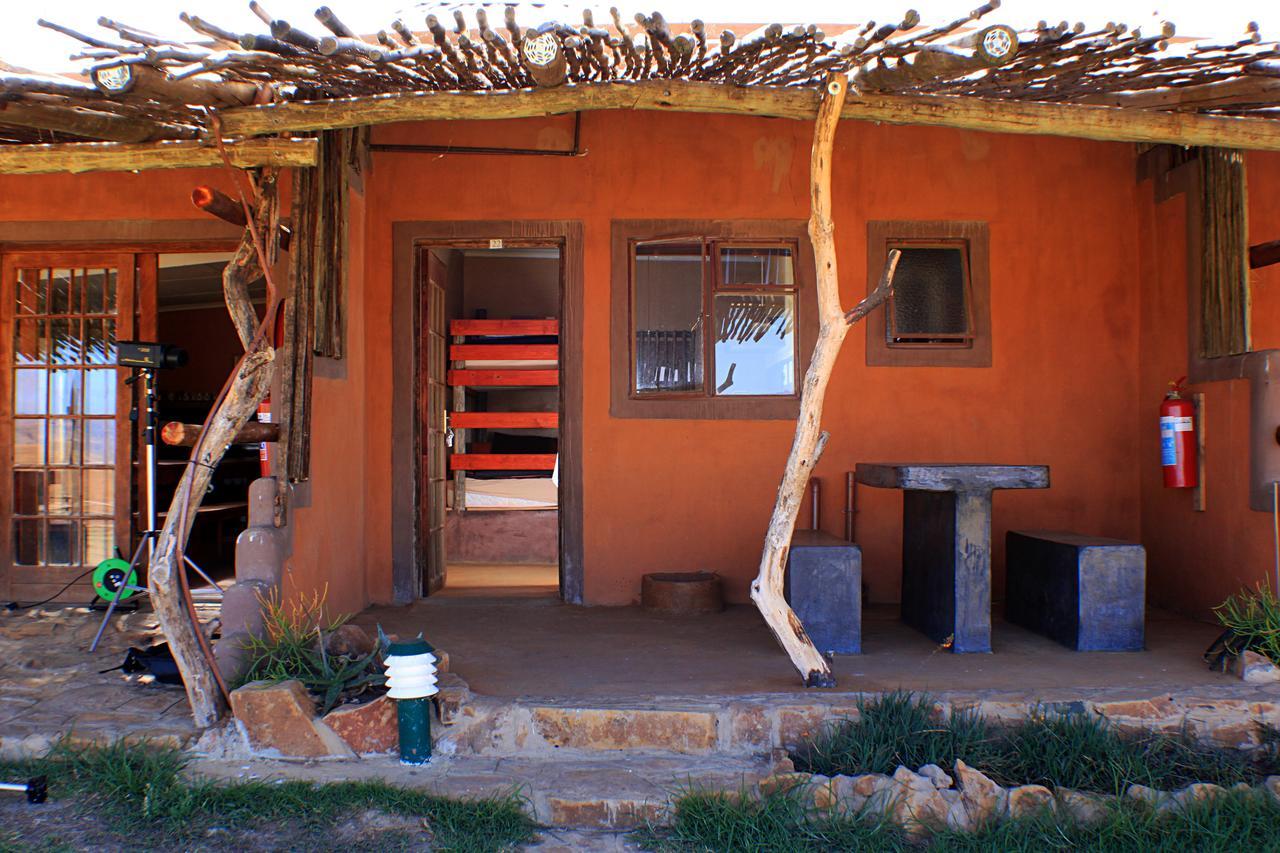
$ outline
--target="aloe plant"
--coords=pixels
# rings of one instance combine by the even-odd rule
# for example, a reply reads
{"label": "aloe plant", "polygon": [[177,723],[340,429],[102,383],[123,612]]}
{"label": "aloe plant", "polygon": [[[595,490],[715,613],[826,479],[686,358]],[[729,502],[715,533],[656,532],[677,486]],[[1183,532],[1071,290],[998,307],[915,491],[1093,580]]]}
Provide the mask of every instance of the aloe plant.
{"label": "aloe plant", "polygon": [[1280,600],[1268,585],[1260,585],[1253,590],[1244,590],[1227,598],[1214,612],[1226,630],[1205,654],[1211,665],[1223,666],[1227,658],[1238,655],[1247,649],[1265,656],[1275,663],[1280,664]]}

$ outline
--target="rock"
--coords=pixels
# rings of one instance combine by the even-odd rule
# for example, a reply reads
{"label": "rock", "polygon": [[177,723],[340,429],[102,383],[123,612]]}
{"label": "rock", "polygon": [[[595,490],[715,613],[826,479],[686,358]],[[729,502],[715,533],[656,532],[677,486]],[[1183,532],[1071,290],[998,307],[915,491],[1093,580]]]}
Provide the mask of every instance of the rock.
{"label": "rock", "polygon": [[980,829],[989,822],[1001,819],[1005,814],[1007,807],[1007,792],[1001,787],[978,770],[968,767],[963,761],[958,759],[955,766],[955,777],[959,782],[961,793],[961,802],[967,814],[967,824],[974,829]]}
{"label": "rock", "polygon": [[1277,802],[1280,802],[1280,775],[1273,775],[1268,777],[1264,780],[1263,787]]}
{"label": "rock", "polygon": [[1232,660],[1231,671],[1246,683],[1263,684],[1280,682],[1280,669],[1270,659],[1263,655],[1250,650],[1246,650]]}
{"label": "rock", "polygon": [[275,683],[259,681],[250,683],[232,691],[230,698],[233,712],[252,748],[273,751],[285,757],[309,758],[330,757],[354,757],[353,750],[326,725],[314,719],[314,704],[299,680]]}
{"label": "rock", "polygon": [[1059,788],[1056,793],[1059,812],[1070,820],[1083,825],[1091,825],[1104,819],[1109,809],[1109,799],[1101,795],[1063,788]]}
{"label": "rock", "polygon": [[1173,802],[1169,793],[1138,784],[1133,784],[1126,790],[1125,797],[1136,802],[1143,803],[1157,810],[1164,810],[1170,807]]}
{"label": "rock", "polygon": [[1030,817],[1052,808],[1054,800],[1052,791],[1045,786],[1032,784],[1015,787],[1008,790],[1008,814],[1011,819]]}
{"label": "rock", "polygon": [[834,808],[837,804],[838,798],[835,784],[831,778],[818,774],[813,774],[806,786],[806,794],[816,808],[824,810]]}
{"label": "rock", "polygon": [[939,793],[932,780],[927,777],[917,774],[905,767],[899,766],[892,777],[896,786],[893,790],[893,800],[888,812],[890,818],[910,835],[918,837],[945,826],[948,819],[949,804]]}
{"label": "rock", "polygon": [[888,805],[892,798],[893,780],[882,774],[862,774],[854,777],[844,776],[836,777],[837,790],[841,801],[850,812],[870,811],[876,813],[882,813],[887,810]]}
{"label": "rock", "polygon": [[376,643],[362,627],[349,623],[344,623],[326,635],[325,648],[328,654],[334,656],[345,656],[353,658],[362,658],[372,653],[376,647]]}
{"label": "rock", "polygon": [[764,778],[759,781],[758,786],[761,797],[765,797],[773,795],[786,793],[796,788],[807,784],[811,778],[811,774],[798,773],[779,773]]}
{"label": "rock", "polygon": [[433,697],[441,725],[450,725],[455,722],[470,699],[472,694],[467,683],[460,677],[453,673],[438,671],[437,678],[437,694]]}
{"label": "rock", "polygon": [[1225,794],[1226,790],[1218,785],[1210,783],[1192,783],[1171,795],[1173,804],[1180,808],[1184,808],[1192,804],[1206,802]]}
{"label": "rock", "polygon": [[917,771],[919,775],[929,778],[937,789],[948,789],[953,787],[954,781],[952,777],[936,764],[926,764]]}
{"label": "rock", "polygon": [[785,748],[776,748],[771,751],[770,755],[772,764],[770,774],[787,773],[791,773],[796,772],[794,762]]}
{"label": "rock", "polygon": [[357,754],[374,754],[394,752],[398,746],[398,725],[397,710],[394,701],[384,695],[365,704],[340,706],[328,714],[321,720],[331,729]]}

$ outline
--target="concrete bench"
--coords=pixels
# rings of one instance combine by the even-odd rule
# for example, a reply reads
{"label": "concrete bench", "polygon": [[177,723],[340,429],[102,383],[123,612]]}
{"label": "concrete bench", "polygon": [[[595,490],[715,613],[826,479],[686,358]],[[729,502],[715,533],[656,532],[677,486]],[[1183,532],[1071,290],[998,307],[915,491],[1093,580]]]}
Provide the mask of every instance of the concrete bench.
{"label": "concrete bench", "polygon": [[784,587],[786,598],[818,650],[825,654],[861,654],[861,552],[857,545],[821,531],[797,530],[792,536]]}
{"label": "concrete bench", "polygon": [[1009,531],[1006,540],[1006,620],[1042,634],[1077,651],[1141,651],[1144,646],[1145,583],[1145,549],[1140,545],[1124,541],[1055,531]]}

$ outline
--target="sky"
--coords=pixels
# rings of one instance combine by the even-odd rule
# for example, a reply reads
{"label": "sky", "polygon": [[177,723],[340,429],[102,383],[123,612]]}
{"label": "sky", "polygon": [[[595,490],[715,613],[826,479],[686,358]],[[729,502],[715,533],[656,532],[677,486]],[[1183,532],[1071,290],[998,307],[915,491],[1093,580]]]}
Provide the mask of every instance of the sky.
{"label": "sky", "polygon": [[[232,31],[265,32],[265,26],[249,11],[248,0],[44,0],[40,2],[0,0],[0,62],[37,70],[66,70],[74,65],[67,60],[78,42],[36,25],[37,18],[44,17],[89,34],[108,36],[95,25],[101,14],[168,37],[192,41],[195,34],[178,20],[179,11],[188,11]],[[1039,19],[1081,21],[1092,27],[1119,20],[1133,26],[1152,26],[1163,19],[1175,22],[1179,35],[1231,40],[1241,35],[1249,21],[1259,22],[1264,39],[1280,40],[1280,0],[1005,0],[1004,5],[983,20],[988,23],[1007,23],[1019,28],[1033,25]],[[885,23],[914,7],[928,25],[963,16],[982,0],[791,0],[648,0],[642,5],[618,4],[626,20],[637,10],[651,12],[656,5],[671,22],[699,17],[710,22],[723,21],[773,23],[861,23],[870,18]],[[327,0],[342,20],[358,32],[375,33],[399,16],[415,30],[422,30],[428,3],[414,3],[409,0]],[[325,33],[312,14],[324,0],[260,0],[271,14],[315,33]],[[578,25],[583,5],[592,5],[600,22],[608,21],[608,5],[551,2],[522,10],[520,19],[559,19]],[[502,4],[488,4],[491,23],[502,21]],[[798,16],[794,21],[777,19],[780,8]],[[447,20],[453,5],[442,4]],[[464,2],[463,9],[480,4]]]}

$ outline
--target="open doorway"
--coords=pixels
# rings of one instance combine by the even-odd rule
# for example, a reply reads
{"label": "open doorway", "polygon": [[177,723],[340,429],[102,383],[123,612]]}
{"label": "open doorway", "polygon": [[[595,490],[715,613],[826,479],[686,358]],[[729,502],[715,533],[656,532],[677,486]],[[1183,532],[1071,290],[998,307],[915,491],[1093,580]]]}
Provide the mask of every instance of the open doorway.
{"label": "open doorway", "polygon": [[560,319],[563,285],[563,256],[559,243],[522,245],[462,245],[421,247],[418,262],[420,281],[419,365],[420,439],[419,535],[424,594],[467,595],[554,595],[560,593]]}
{"label": "open doorway", "polygon": [[[185,348],[190,360],[181,368],[161,372],[157,378],[159,422],[203,423],[223,385],[244,351],[228,314],[223,294],[222,272],[232,256],[231,252],[158,254],[156,278],[156,339]],[[218,583],[234,578],[234,552],[237,535],[247,527],[247,496],[249,484],[260,475],[259,448],[254,445],[232,445],[217,469],[201,505],[185,553]],[[156,491],[160,525],[187,464],[190,448],[159,444]],[[260,279],[250,284],[250,296],[259,309],[265,300],[265,282]],[[189,581],[198,597],[202,590],[203,580],[189,571]]]}

